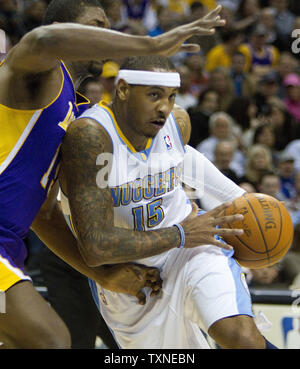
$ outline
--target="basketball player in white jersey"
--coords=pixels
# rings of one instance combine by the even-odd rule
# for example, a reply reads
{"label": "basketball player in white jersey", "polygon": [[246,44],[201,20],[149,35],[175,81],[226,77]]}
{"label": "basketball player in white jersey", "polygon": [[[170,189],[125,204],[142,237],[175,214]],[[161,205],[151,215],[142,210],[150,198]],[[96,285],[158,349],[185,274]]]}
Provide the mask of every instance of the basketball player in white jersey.
{"label": "basketball player in white jersey", "polygon": [[[88,265],[93,266],[130,261],[159,268],[163,281],[162,292],[141,306],[129,295],[110,292],[94,282],[90,283],[94,298],[101,313],[121,348],[157,348],[210,348],[199,327],[205,330],[222,348],[267,348],[271,345],[265,340],[254,323],[250,296],[239,267],[232,257],[233,249],[215,235],[242,234],[242,230],[222,228],[225,220],[230,223],[243,217],[239,215],[224,217],[222,213],[228,202],[200,216],[191,216],[192,206],[181,184],[182,168],[190,132],[190,123],[187,113],[179,107],[173,110],[176,93],[181,81],[168,59],[161,57],[133,57],[126,60],[119,73],[116,95],[110,107],[99,103],[84,113],[79,120],[72,123],[67,133],[63,146],[62,169],[60,179],[63,193],[62,200],[64,211],[77,237],[80,250]],[[244,192],[228,180],[209,162],[199,154],[204,166],[204,189],[216,187],[214,194],[223,200],[240,196]]]}

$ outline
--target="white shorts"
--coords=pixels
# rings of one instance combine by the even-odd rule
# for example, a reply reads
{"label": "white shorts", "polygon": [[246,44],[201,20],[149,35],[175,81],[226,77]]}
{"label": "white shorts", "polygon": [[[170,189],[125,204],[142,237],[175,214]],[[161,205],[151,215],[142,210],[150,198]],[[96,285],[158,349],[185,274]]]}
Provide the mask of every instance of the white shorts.
{"label": "white shorts", "polygon": [[201,246],[193,249],[174,249],[169,252],[166,260],[161,269],[161,276],[163,280],[162,292],[157,296],[149,298],[150,290],[146,287],[147,301],[144,306],[138,304],[136,298],[130,295],[114,293],[104,289],[91,280],[90,284],[94,299],[104,319],[112,331],[117,342],[121,348],[128,349],[189,349],[210,348],[200,329],[206,331],[215,322],[223,318],[238,315],[248,315],[253,317],[251,299],[244,277],[239,266],[232,257],[232,251],[223,250],[215,246]]}

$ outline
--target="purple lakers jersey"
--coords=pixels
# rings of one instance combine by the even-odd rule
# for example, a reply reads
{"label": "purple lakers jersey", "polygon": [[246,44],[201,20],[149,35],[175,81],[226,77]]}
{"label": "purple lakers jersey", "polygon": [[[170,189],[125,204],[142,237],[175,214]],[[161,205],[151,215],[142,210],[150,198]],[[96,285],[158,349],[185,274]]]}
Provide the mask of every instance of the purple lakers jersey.
{"label": "purple lakers jersey", "polygon": [[21,110],[9,108],[0,104],[0,255],[7,257],[18,267],[22,267],[26,254],[26,250],[23,240],[27,233],[29,228],[46,198],[48,192],[56,177],[60,155],[60,147],[67,128],[71,121],[82,113],[89,105],[89,100],[75,92],[72,80],[65,66],[61,63],[62,82],[60,90],[56,98],[44,108],[36,110]]}

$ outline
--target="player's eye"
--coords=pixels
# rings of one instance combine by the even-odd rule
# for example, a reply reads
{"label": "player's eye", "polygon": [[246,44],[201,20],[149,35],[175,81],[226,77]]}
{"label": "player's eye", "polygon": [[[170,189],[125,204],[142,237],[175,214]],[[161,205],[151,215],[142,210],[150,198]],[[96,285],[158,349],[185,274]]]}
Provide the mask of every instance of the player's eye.
{"label": "player's eye", "polygon": [[156,92],[153,92],[149,93],[149,96],[154,99],[158,99],[159,98],[159,94]]}

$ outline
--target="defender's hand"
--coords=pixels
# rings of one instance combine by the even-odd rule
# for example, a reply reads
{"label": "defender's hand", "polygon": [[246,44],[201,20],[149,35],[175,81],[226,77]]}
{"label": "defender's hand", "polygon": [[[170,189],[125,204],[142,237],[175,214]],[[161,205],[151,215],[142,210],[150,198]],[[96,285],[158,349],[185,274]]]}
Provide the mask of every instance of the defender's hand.
{"label": "defender's hand", "polygon": [[225,20],[222,20],[219,14],[222,8],[220,5],[205,16],[198,20],[175,28],[161,35],[154,37],[156,44],[156,53],[166,56],[170,56],[180,51],[189,52],[198,52],[200,48],[198,44],[183,44],[186,40],[195,35],[205,36],[209,35],[213,35],[215,32],[215,27],[220,27],[225,25]]}
{"label": "defender's hand", "polygon": [[217,235],[219,236],[232,235],[239,235],[243,234],[243,230],[241,229],[221,228],[225,223],[230,224],[236,221],[241,221],[244,216],[240,214],[228,216],[224,216],[224,210],[232,204],[230,203],[225,203],[208,212],[195,217],[189,217],[181,223],[185,233],[185,248],[190,248],[202,245],[214,245],[226,249],[231,250],[233,247],[218,240],[213,236]]}
{"label": "defender's hand", "polygon": [[139,304],[144,305],[146,302],[146,297],[142,290],[144,287],[148,287],[152,289],[151,297],[156,295],[160,292],[162,285],[162,281],[158,269],[137,264],[129,263],[122,264],[117,264],[109,266],[106,266],[106,277],[107,281],[105,285],[102,283],[103,287],[114,292],[121,293],[129,294],[133,296],[137,297]]}

